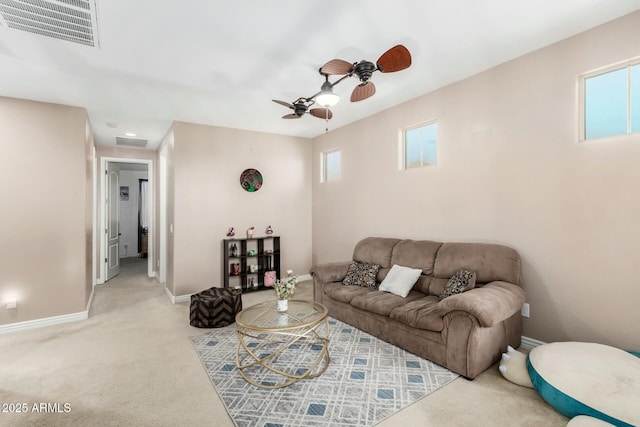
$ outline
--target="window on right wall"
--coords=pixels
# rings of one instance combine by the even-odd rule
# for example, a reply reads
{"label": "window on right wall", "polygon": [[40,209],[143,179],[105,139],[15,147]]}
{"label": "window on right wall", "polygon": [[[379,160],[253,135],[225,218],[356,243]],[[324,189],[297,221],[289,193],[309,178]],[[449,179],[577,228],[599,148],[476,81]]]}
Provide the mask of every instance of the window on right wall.
{"label": "window on right wall", "polygon": [[433,121],[431,122],[402,130],[402,142],[403,169],[406,169],[437,164],[437,122]]}
{"label": "window on right wall", "polygon": [[580,133],[580,140],[589,140],[630,134],[640,132],[640,57],[596,72],[586,74],[580,77],[581,120]]}
{"label": "window on right wall", "polygon": [[334,151],[323,152],[321,158],[321,182],[324,183],[334,181],[339,181],[341,178],[341,150],[332,150]]}

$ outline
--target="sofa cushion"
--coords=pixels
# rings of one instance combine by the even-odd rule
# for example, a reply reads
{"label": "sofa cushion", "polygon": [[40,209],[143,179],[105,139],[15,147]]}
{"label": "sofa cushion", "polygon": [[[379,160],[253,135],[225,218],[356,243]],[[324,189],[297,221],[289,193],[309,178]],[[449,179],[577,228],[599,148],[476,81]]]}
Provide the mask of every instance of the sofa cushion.
{"label": "sofa cushion", "polygon": [[375,291],[372,290],[371,292],[363,293],[353,296],[350,302],[352,306],[383,316],[389,316],[390,312],[397,307],[404,305],[411,301],[424,297],[424,294],[414,291],[410,292],[408,296],[405,298],[385,292]]}
{"label": "sofa cushion", "polygon": [[460,269],[450,278],[447,284],[439,296],[439,300],[441,300],[452,295],[462,293],[474,288],[476,280],[476,273],[465,269]]}
{"label": "sofa cushion", "polygon": [[377,264],[371,264],[355,262],[352,262],[349,267],[342,283],[345,285],[350,286],[354,285],[374,288],[377,287],[376,277],[380,266]]}
{"label": "sofa cushion", "polygon": [[369,288],[357,286],[345,286],[338,282],[324,284],[324,287],[323,287],[325,295],[332,299],[342,302],[346,303],[350,303],[352,299],[356,296],[364,294],[371,292],[378,292],[373,288]]}
{"label": "sofa cushion", "polygon": [[417,269],[421,269],[424,275],[432,275],[435,259],[439,249],[443,243],[433,241],[423,240],[418,241],[414,240],[402,240],[394,246],[392,253],[391,263]]}
{"label": "sofa cushion", "polygon": [[502,245],[479,243],[443,243],[438,252],[434,266],[434,277],[450,279],[458,269],[464,268],[476,272],[476,279],[478,283],[483,284],[495,281],[504,281],[518,285],[520,281],[520,258],[517,252],[511,248]]}
{"label": "sofa cushion", "polygon": [[353,261],[379,265],[383,268],[391,268],[391,256],[393,248],[401,239],[370,237],[367,237],[359,242],[354,249],[353,257]]}
{"label": "sofa cushion", "polygon": [[438,298],[434,296],[427,296],[422,298],[412,301],[396,308],[391,311],[390,317],[409,326],[424,330],[434,331],[438,332],[443,330],[444,325],[443,318],[438,307]]}
{"label": "sofa cushion", "polygon": [[411,290],[422,273],[422,269],[415,269],[394,264],[379,287],[380,291],[388,292],[405,298]]}

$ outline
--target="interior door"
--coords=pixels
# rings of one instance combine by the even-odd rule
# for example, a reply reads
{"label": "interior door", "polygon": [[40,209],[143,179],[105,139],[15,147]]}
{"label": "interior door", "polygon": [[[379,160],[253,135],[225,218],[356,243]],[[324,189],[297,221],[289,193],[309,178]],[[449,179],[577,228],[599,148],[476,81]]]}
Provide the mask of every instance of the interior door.
{"label": "interior door", "polygon": [[116,164],[109,162],[107,164],[106,191],[107,195],[106,200],[106,234],[107,248],[106,282],[120,273],[119,257],[119,238],[120,236],[119,227],[119,169]]}

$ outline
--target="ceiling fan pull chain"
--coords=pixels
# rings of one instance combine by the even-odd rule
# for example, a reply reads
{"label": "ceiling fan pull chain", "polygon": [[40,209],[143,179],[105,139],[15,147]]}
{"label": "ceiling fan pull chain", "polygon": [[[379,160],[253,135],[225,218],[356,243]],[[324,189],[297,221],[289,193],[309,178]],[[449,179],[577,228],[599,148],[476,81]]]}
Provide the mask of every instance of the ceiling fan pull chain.
{"label": "ceiling fan pull chain", "polygon": [[328,133],[328,112],[329,112],[328,108],[325,108],[325,125],[326,123],[325,133]]}

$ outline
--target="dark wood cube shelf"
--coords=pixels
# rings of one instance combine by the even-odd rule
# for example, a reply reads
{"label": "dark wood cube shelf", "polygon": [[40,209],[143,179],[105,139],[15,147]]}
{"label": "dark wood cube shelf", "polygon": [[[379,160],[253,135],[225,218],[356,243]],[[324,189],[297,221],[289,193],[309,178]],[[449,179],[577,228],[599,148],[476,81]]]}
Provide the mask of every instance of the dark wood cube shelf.
{"label": "dark wood cube shelf", "polygon": [[[263,236],[251,238],[227,238],[222,241],[223,249],[223,283],[225,288],[234,288],[241,289],[243,293],[267,289],[271,289],[264,286],[264,272],[269,271],[275,271],[277,280],[281,277],[280,254],[280,236]],[[234,274],[233,264],[238,264],[238,273]],[[236,254],[231,250],[235,244]],[[254,271],[250,271],[253,265]]]}

